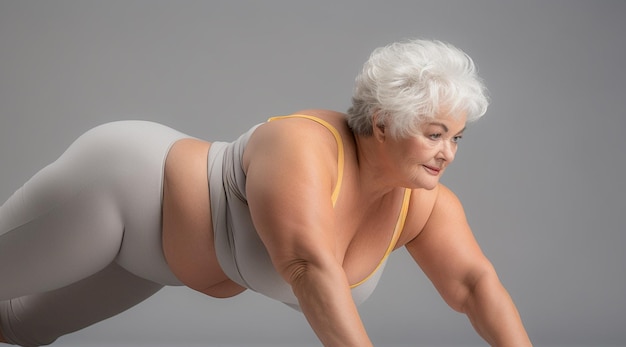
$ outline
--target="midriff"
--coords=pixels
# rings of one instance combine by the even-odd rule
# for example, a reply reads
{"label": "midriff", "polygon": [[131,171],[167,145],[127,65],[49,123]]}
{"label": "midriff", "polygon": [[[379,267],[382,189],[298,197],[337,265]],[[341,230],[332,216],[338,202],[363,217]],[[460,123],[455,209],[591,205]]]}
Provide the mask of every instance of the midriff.
{"label": "midriff", "polygon": [[246,290],[229,279],[221,269],[216,256],[209,198],[209,189],[207,179],[207,156],[210,146],[210,142],[193,139],[183,139],[176,142],[169,151],[165,165],[162,216],[163,220],[162,229],[164,254],[170,268],[174,274],[184,285],[210,296],[222,298],[236,295]]}

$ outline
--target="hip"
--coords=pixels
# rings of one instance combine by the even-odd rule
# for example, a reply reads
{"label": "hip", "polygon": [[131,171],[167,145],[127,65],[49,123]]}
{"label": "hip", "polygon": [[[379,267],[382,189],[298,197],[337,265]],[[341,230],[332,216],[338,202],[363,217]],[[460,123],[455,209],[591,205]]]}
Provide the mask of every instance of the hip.
{"label": "hip", "polygon": [[208,181],[207,156],[212,143],[195,139],[182,139],[174,144],[168,154],[165,165],[163,190],[163,246],[165,257],[172,271],[182,283],[191,288],[213,297],[231,297],[245,290],[230,280],[223,271],[216,256]]}

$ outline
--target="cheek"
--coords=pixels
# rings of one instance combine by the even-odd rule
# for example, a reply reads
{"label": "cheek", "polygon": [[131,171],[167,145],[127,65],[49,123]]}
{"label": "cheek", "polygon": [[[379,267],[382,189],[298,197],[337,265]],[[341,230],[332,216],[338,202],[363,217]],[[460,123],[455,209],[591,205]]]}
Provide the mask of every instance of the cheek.
{"label": "cheek", "polygon": [[438,152],[437,143],[423,138],[412,138],[404,141],[395,148],[394,155],[396,163],[411,169],[418,165],[431,162],[433,158]]}
{"label": "cheek", "polygon": [[437,144],[432,142],[420,141],[413,146],[411,153],[411,157],[419,161],[429,161],[435,156],[438,151]]}

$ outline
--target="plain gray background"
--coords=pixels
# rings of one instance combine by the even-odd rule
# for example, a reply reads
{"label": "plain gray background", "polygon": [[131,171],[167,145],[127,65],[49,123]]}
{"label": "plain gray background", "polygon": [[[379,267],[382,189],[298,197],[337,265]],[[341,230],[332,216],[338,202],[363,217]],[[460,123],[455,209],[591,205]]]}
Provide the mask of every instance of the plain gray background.
{"label": "plain gray background", "polygon": [[[473,231],[517,304],[530,335],[537,346],[626,346],[626,182],[626,68],[626,1],[347,1],[329,0],[303,1],[1,1],[0,6],[0,195],[2,201],[45,164],[55,159],[73,139],[92,126],[116,119],[149,119],[208,140],[230,140],[269,116],[315,107],[344,111],[349,105],[353,79],[373,48],[410,36],[450,41],[472,55],[490,91],[492,104],[485,118],[468,129],[455,163],[443,179],[463,200]],[[250,292],[227,300],[212,299],[183,288],[167,288],[143,304],[115,318],[58,341],[58,346],[95,345],[279,345],[292,346],[319,345],[301,314]],[[393,254],[378,290],[360,310],[370,334],[376,345],[447,346],[484,345],[465,318],[447,307],[403,249]]]}

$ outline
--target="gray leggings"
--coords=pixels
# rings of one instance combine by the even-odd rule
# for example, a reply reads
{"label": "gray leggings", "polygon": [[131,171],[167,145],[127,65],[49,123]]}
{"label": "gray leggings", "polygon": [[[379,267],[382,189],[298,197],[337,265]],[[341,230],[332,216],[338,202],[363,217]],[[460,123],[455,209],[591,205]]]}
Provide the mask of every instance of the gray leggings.
{"label": "gray leggings", "polygon": [[165,285],[182,285],[169,270],[163,254],[161,240],[161,210],[163,167],[167,152],[175,141],[188,136],[161,125],[140,121],[124,121],[111,123],[94,128],[77,139],[58,160],[43,169],[12,195],[0,208],[0,329],[8,342],[24,346],[36,346],[50,344],[60,336],[83,328],[119,313],[139,303],[154,294]]}

